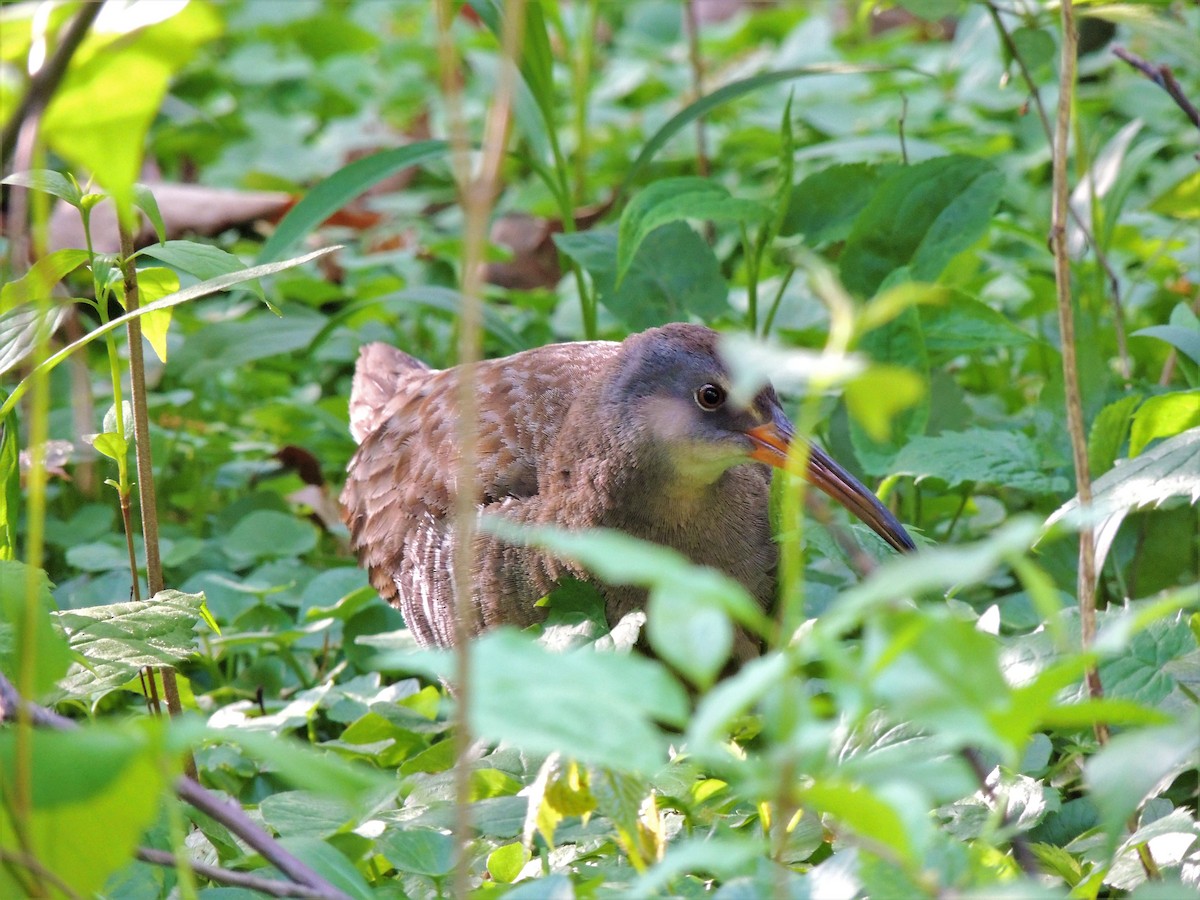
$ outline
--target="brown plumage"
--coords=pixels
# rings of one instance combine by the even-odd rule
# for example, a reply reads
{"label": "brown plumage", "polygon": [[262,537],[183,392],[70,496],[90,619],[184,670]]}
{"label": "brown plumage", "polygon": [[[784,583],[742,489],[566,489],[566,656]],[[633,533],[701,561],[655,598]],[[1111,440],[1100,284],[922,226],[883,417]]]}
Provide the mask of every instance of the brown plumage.
{"label": "brown plumage", "polygon": [[[633,335],[621,343],[593,342],[552,345],[480,363],[476,372],[479,419],[478,470],[483,510],[525,524],[551,524],[570,529],[609,527],[667,546],[736,578],[765,609],[773,602],[777,554],[768,519],[770,465],[782,466],[793,430],[769,386],[743,408],[728,400],[728,374],[716,351],[716,333],[701,326],[674,324]],[[376,343],[362,348],[350,401],[351,431],[359,442],[341,499],[356,551],[380,595],[397,606],[421,644],[449,645],[453,642],[452,511],[458,464],[455,416],[457,369],[435,370],[393,348]],[[545,611],[534,604],[566,575],[586,580],[588,574],[539,551],[480,534],[475,548],[471,610],[473,632],[503,624],[524,626],[539,620]],[[903,528],[874,496],[814,446],[807,477],[852,510],[899,550],[913,547]],[[610,625],[645,602],[645,590],[600,585]],[[758,650],[743,634],[734,649],[742,660]]]}

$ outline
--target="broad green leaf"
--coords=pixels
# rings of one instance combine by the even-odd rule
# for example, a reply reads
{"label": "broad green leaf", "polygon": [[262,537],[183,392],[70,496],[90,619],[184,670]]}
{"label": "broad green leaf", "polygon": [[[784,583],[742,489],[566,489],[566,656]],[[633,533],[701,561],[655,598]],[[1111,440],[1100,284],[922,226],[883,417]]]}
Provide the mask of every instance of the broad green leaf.
{"label": "broad green leaf", "polygon": [[894,164],[851,163],[833,165],[807,176],[792,189],[781,231],[783,235],[802,234],[808,245],[816,247],[826,243],[842,241],[848,237],[855,219],[868,204],[882,181],[899,168]]}
{"label": "broad green leaf", "polygon": [[377,895],[367,883],[353,861],[328,842],[310,837],[299,836],[280,839],[280,843],[290,852],[311,868],[345,896],[357,900],[376,900]]}
{"label": "broad green leaf", "polygon": [[1009,318],[976,299],[957,291],[946,291],[941,303],[922,305],[919,311],[926,348],[933,362],[940,362],[965,354],[987,353],[998,348],[1027,346],[1035,341],[1034,337],[1024,331]]}
{"label": "broad green leaf", "polygon": [[1171,437],[1200,424],[1200,390],[1175,392],[1150,397],[1139,407],[1131,421],[1129,458],[1137,457],[1153,439]]}
{"label": "broad green leaf", "polygon": [[450,835],[427,829],[410,829],[406,830],[388,830],[379,841],[379,850],[399,872],[439,877],[447,875],[453,867],[454,841]]}
{"label": "broad green leaf", "polygon": [[[684,691],[660,663],[637,656],[598,652],[589,647],[565,653],[554,653],[540,646],[532,636],[502,628],[484,635],[471,645],[470,721],[473,733],[491,740],[504,740],[533,753],[559,752],[577,759],[626,771],[653,772],[666,761],[667,737],[654,723],[682,724],[687,706]],[[395,665],[409,671],[417,670],[448,679],[454,678],[453,658],[442,650],[377,658],[379,666]],[[606,688],[600,693],[594,688],[601,683]]]}
{"label": "broad green leaf", "polygon": [[768,211],[759,204],[732,197],[724,187],[708,179],[685,177],[656,181],[638,193],[623,211],[618,227],[616,285],[620,286],[644,241],[655,230],[669,223],[690,219],[718,222],[757,222],[766,218]]}
{"label": "broad green leaf", "polygon": [[314,548],[318,540],[316,529],[310,522],[289,514],[271,510],[256,510],[240,520],[222,542],[223,551],[240,566],[256,560],[281,558],[301,556]]}
{"label": "broad green leaf", "polygon": [[[129,862],[142,835],[157,818],[171,782],[181,767],[182,757],[164,746],[158,721],[144,717],[114,726],[92,724],[61,731],[39,729],[32,732],[32,769],[28,783],[32,804],[29,815],[22,820],[23,838],[17,839],[11,815],[0,816],[0,846],[8,848],[23,846],[44,869],[51,872],[79,896],[94,896],[111,874]],[[14,784],[17,731],[3,728],[0,732],[0,783]],[[0,866],[0,896],[27,897],[30,881],[15,882],[14,872],[23,870],[6,865]],[[56,890],[46,896],[60,896]]]}
{"label": "broad green leaf", "polygon": [[125,459],[128,451],[128,441],[122,434],[115,432],[106,432],[96,435],[90,442],[97,452],[110,459],[120,461]]}
{"label": "broad green leaf", "polygon": [[508,884],[513,883],[532,856],[520,841],[500,846],[491,852],[487,858],[487,869],[492,878],[499,883]]}
{"label": "broad green leaf", "polygon": [[54,617],[67,636],[71,649],[83,658],[85,665],[76,664],[60,685],[63,697],[90,699],[120,688],[146,666],[177,665],[187,659],[196,651],[197,641],[194,631],[204,599],[203,594],[188,594],[166,589],[145,602],[127,602],[55,612]]}
{"label": "broad green leaf", "polygon": [[581,265],[592,277],[600,302],[632,331],[694,317],[706,320],[716,319],[729,311],[727,287],[712,249],[695,231],[682,222],[674,222],[657,229],[644,240],[619,286],[616,281],[617,261],[617,238],[612,229],[595,229],[588,232],[554,235],[555,243],[561,251]]}
{"label": "broad green leaf", "polygon": [[658,656],[673,666],[701,688],[709,687],[728,659],[733,646],[733,631],[729,618],[719,606],[703,600],[703,595],[697,596],[666,588],[652,591],[647,610],[647,637]]}
{"label": "broad green leaf", "polygon": [[890,274],[903,268],[912,281],[934,281],[953,257],[969,247],[985,234],[1003,190],[1004,178],[989,162],[973,157],[952,155],[901,168],[884,179],[854,223],[838,265],[846,287],[866,297],[876,292]]}
{"label": "broad green leaf", "polygon": [[[1120,463],[1093,483],[1093,500],[1091,508],[1086,514],[1089,520],[1095,522],[1096,566],[1099,571],[1118,530],[1126,515],[1132,510],[1152,505],[1156,507],[1172,497],[1185,497],[1194,505],[1200,498],[1200,428],[1193,428],[1165,440],[1133,459]],[[1062,521],[1077,523],[1081,515],[1078,496],[1059,508],[1047,521],[1047,527]]]}
{"label": "broad green leaf", "polygon": [[897,0],[897,4],[918,17],[931,21],[935,21],[958,13],[966,4],[965,0]]}
{"label": "broad green leaf", "polygon": [[263,762],[276,777],[295,788],[356,802],[368,794],[394,785],[394,774],[388,776],[374,768],[351,763],[334,753],[317,748],[288,736],[241,728],[211,728],[205,733],[209,740],[237,745],[249,755]]}
{"label": "broad green leaf", "polygon": [[350,163],[317,184],[307,192],[303,199],[279,222],[271,236],[264,244],[258,256],[258,265],[272,263],[328,218],[367,189],[399,171],[445,154],[449,146],[446,141],[432,140],[419,142],[391,150],[382,151]]}
{"label": "broad green leaf", "polygon": [[1110,851],[1124,835],[1125,824],[1158,783],[1196,766],[1197,755],[1200,751],[1200,720],[1193,710],[1177,724],[1155,728],[1133,730],[1117,735],[1084,764],[1084,779],[1091,797],[1101,814],[1101,828],[1107,839],[1106,845]]}
{"label": "broad green leaf", "polygon": [[1027,436],[1018,431],[1000,431],[975,428],[962,432],[947,432],[937,436],[921,436],[912,440],[901,449],[894,462],[895,473],[914,476],[918,481],[928,478],[935,478],[954,486],[970,483],[982,483],[1034,493],[1056,493],[1067,489],[1068,483],[1064,477],[1052,474],[1049,461]]}
{"label": "broad green leaf", "polygon": [[1054,61],[1057,49],[1055,40],[1046,29],[1032,27],[1015,28],[1011,33],[1012,43],[1025,66],[1031,71],[1050,64]]}
{"label": "broad green leaf", "polygon": [[1116,459],[1117,455],[1129,432],[1133,412],[1143,398],[1140,394],[1131,394],[1107,405],[1097,415],[1089,432],[1088,445],[1089,472],[1092,478],[1097,478],[1111,469]]}
{"label": "broad green leaf", "polygon": [[259,811],[264,822],[281,836],[305,835],[322,838],[332,835],[357,823],[360,813],[349,799],[326,794],[320,795],[305,791],[283,791],[263,798],[259,805]]}
{"label": "broad green leaf", "polygon": [[906,822],[892,804],[867,787],[831,779],[820,779],[810,785],[798,788],[796,792],[806,805],[820,812],[829,814],[837,821],[863,837],[880,843],[906,861],[913,861],[914,848]]}
{"label": "broad green leaf", "polygon": [[51,299],[51,291],[63,278],[88,260],[87,250],[66,248],[55,251],[38,259],[25,275],[0,287],[0,313],[5,313],[22,304],[46,301],[56,305],[59,301]]}
{"label": "broad green leaf", "polygon": [[171,76],[188,62],[200,46],[215,38],[221,31],[221,20],[212,8],[195,3],[186,5],[170,17],[118,36],[93,33],[77,53],[43,115],[41,133],[52,148],[76,167],[91,174],[116,199],[118,209],[127,209],[133,198],[133,185],[140,167],[146,133],[163,100]]}
{"label": "broad green leaf", "polygon": [[1132,337],[1152,337],[1164,341],[1196,363],[1200,365],[1200,330],[1174,325],[1159,325],[1141,329],[1132,333]]}
{"label": "broad green leaf", "polygon": [[[131,318],[143,316],[221,291],[245,281],[282,271],[318,258],[334,251],[338,247],[329,247],[290,260],[258,266],[228,275],[209,280],[179,291],[155,303],[140,307],[132,313],[126,313],[92,329],[87,334],[52,355],[41,363],[14,388],[0,407],[0,417],[6,415],[23,396],[35,374],[49,372],[70,355],[105,334],[126,324]],[[0,348],[5,343],[0,335]]]}
{"label": "broad green leaf", "polygon": [[262,310],[237,319],[216,322],[191,335],[178,347],[173,359],[176,374],[185,384],[202,385],[221,374],[261,359],[288,353],[299,353],[310,347],[326,323],[320,314],[302,307],[297,307],[281,318]]}
{"label": "broad green leaf", "polygon": [[[51,613],[55,608],[49,580],[45,572],[12,559],[2,559],[0,563],[0,670],[29,700],[38,701],[54,688],[55,683],[66,672],[70,657],[66,641],[52,623]],[[22,674],[22,661],[31,660],[31,682],[27,683]]]}
{"label": "broad green leaf", "polygon": [[[174,271],[160,267],[152,267],[138,270],[137,274],[139,306],[151,304],[168,296],[179,289],[179,280]],[[149,313],[141,318],[143,336],[149,343],[160,360],[165,363],[167,359],[167,334],[173,313],[169,307]],[[119,281],[116,292],[122,306],[126,306],[124,284]]]}

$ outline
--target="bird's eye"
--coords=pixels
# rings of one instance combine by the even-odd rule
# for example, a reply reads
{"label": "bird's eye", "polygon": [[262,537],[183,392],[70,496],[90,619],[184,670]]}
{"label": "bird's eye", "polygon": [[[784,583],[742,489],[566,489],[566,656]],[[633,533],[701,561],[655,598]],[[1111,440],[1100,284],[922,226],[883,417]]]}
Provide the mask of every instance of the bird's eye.
{"label": "bird's eye", "polygon": [[726,391],[718,385],[711,383],[706,383],[698,388],[695,393],[695,399],[698,405],[705,411],[713,411],[719,408],[726,400]]}

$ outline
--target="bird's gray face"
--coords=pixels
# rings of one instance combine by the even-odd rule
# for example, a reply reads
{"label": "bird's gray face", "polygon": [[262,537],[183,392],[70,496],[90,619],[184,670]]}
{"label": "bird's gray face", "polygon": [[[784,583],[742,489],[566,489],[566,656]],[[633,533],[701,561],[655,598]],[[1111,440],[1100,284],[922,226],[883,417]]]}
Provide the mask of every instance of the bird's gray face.
{"label": "bird's gray face", "polygon": [[755,436],[769,430],[777,438],[776,443],[785,446],[793,431],[772,388],[763,389],[747,406],[734,403],[729,396],[729,374],[714,351],[689,346],[685,351],[664,342],[664,346],[651,346],[630,360],[613,384],[611,401],[620,405],[625,439],[639,443],[641,458],[658,460],[679,486],[701,488],[716,481],[729,467],[753,461],[762,441]]}
{"label": "bird's gray face", "polygon": [[[638,446],[639,458],[657,463],[663,476],[673,483],[663,486],[671,492],[694,493],[717,481],[728,468],[753,461],[785,469],[795,434],[772,387],[761,390],[748,405],[742,406],[730,400],[728,372],[716,352],[713,339],[681,339],[678,331],[667,335],[668,328],[645,333],[624,360],[603,401],[619,409],[621,439]],[[816,445],[809,445],[805,478],[854,514],[897,550],[913,550],[916,546],[894,515],[861,483]]]}

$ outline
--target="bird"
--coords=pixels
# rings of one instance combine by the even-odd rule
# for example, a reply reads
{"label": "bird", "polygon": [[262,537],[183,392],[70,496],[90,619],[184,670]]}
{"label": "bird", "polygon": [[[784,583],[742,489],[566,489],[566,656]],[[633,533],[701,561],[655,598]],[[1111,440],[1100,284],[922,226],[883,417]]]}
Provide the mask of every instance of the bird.
{"label": "bird", "polygon": [[[778,554],[768,510],[772,467],[783,468],[796,434],[773,387],[765,386],[747,403],[734,400],[729,370],[718,351],[718,333],[700,324],[672,323],[613,341],[555,343],[476,364],[478,509],[518,524],[555,526],[569,530],[607,527],[667,547],[736,579],[765,611],[774,603]],[[349,464],[341,501],[353,548],[379,595],[397,607],[420,646],[449,647],[455,642],[453,562],[456,534],[452,521],[459,473],[457,395],[460,366],[437,370],[394,347],[374,342],[361,348],[349,397],[350,429],[359,446]],[[475,537],[467,627],[473,635],[501,625],[525,627],[542,620],[547,610],[537,602],[567,577],[593,583],[601,594],[610,626],[646,604],[645,588],[597,583],[587,572],[544,551],[480,531]],[[805,477],[853,513],[899,552],[915,550],[911,536],[886,506],[815,443],[810,445]],[[757,639],[738,633],[732,657],[743,662],[761,653]]]}

